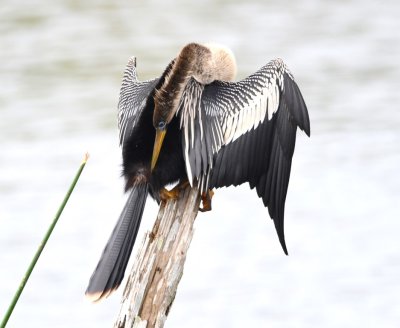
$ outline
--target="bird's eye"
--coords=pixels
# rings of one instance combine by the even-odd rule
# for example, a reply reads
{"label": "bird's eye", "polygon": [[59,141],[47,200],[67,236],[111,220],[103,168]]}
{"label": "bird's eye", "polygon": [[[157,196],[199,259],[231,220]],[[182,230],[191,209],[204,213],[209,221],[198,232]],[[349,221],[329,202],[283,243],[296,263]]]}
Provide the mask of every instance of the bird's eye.
{"label": "bird's eye", "polygon": [[165,121],[160,121],[157,126],[158,129],[163,130],[166,128],[166,124]]}

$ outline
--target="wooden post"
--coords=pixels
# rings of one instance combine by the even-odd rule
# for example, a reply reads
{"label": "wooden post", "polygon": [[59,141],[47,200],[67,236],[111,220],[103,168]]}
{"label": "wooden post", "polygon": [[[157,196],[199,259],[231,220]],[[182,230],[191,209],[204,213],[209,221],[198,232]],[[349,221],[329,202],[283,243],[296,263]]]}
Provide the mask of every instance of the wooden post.
{"label": "wooden post", "polygon": [[155,223],[151,232],[147,233],[131,271],[123,294],[121,310],[113,328],[127,328],[138,327],[142,328],[163,327],[175,297],[178,285],[183,273],[184,264],[193,234],[193,225],[199,209],[200,199],[198,189],[189,187],[181,191],[179,200],[169,200],[165,205],[161,206]]}

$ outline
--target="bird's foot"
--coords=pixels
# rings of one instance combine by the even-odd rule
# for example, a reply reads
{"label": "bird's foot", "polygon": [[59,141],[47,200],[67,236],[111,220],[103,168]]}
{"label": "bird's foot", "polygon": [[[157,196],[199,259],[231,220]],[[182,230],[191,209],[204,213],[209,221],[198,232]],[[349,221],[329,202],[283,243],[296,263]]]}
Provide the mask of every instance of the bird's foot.
{"label": "bird's foot", "polygon": [[165,188],[162,188],[160,191],[160,199],[162,202],[166,202],[171,199],[175,200],[178,199],[179,195],[179,190],[176,190],[175,188],[171,190],[170,191]]}
{"label": "bird's foot", "polygon": [[181,182],[172,189],[170,191],[165,188],[162,188],[160,191],[160,200],[164,202],[165,202],[171,199],[175,200],[179,198],[179,195],[182,190],[186,188],[189,184],[188,180]]}
{"label": "bird's foot", "polygon": [[198,210],[202,212],[211,211],[212,207],[211,205],[212,203],[212,198],[214,194],[214,193],[211,189],[206,192],[202,193],[201,197],[202,203],[202,207],[198,208],[200,209]]}

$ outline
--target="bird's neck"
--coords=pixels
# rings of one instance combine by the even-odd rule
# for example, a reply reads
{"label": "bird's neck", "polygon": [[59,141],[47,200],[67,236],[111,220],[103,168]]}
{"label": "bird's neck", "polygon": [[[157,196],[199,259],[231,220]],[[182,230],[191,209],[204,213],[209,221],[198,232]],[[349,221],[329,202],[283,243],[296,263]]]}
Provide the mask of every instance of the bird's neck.
{"label": "bird's neck", "polygon": [[236,64],[232,52],[227,48],[217,45],[202,45],[195,43],[190,43],[183,48],[178,55],[170,71],[167,75],[163,84],[157,92],[155,96],[155,102],[160,111],[166,110],[170,119],[177,111],[182,94],[188,82],[191,77],[195,78],[199,83],[205,84],[209,84],[216,80],[222,80],[229,81],[233,80],[236,74]]}

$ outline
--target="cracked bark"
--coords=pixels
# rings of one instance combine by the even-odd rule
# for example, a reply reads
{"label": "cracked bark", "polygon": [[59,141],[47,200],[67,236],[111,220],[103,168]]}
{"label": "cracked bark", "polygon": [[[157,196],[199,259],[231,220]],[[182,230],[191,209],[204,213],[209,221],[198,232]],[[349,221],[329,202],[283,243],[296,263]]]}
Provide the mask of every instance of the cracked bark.
{"label": "cracked bark", "polygon": [[165,205],[161,206],[151,233],[147,232],[138,253],[130,274],[122,297],[120,313],[113,328],[130,328],[135,327],[158,328],[163,327],[169,313],[176,294],[179,282],[183,274],[183,270],[187,252],[193,235],[193,225],[199,209],[200,199],[198,189],[189,187],[181,191],[178,200],[169,200]]}

